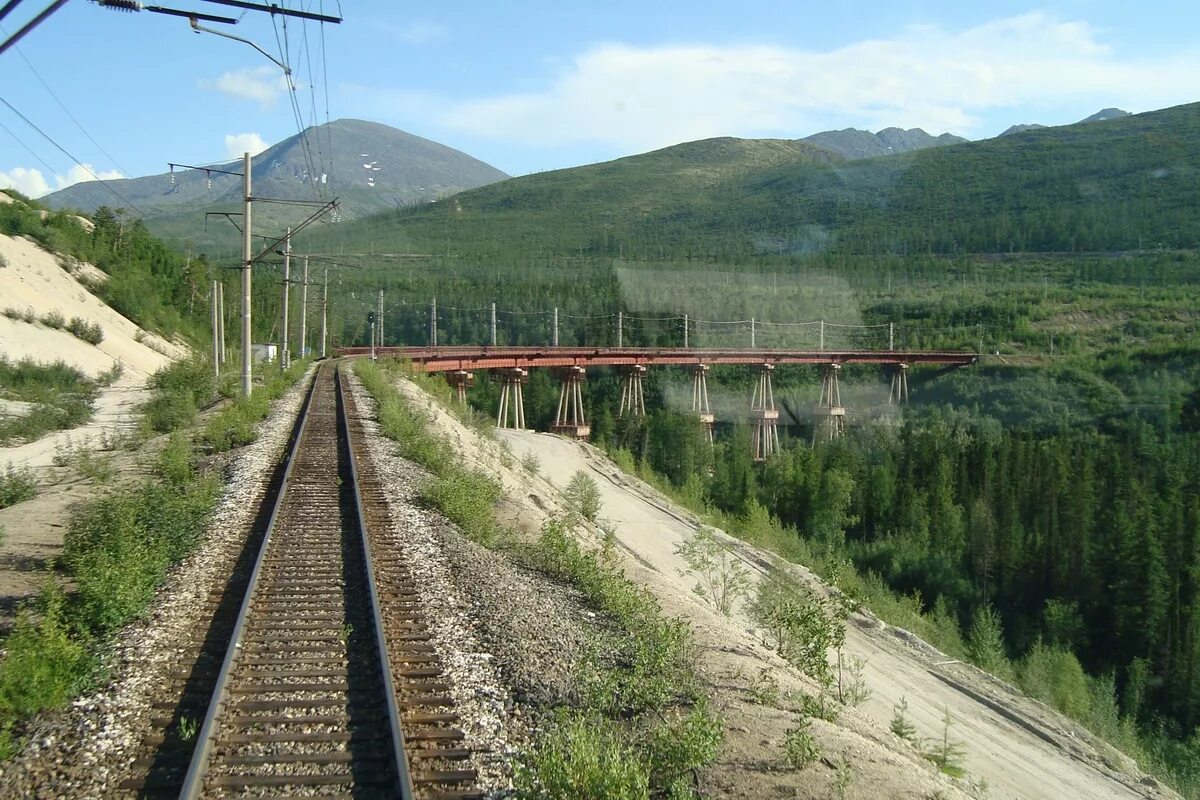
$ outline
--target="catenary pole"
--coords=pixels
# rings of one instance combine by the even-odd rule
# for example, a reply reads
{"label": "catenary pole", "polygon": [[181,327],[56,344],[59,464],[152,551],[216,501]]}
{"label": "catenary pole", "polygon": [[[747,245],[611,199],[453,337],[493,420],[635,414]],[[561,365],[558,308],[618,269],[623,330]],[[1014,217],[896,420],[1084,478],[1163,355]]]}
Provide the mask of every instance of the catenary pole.
{"label": "catenary pole", "polygon": [[243,396],[249,397],[252,392],[251,310],[252,288],[251,276],[252,258],[251,211],[252,197],[251,157],[249,152],[245,152],[243,158],[243,237],[242,260],[242,305],[241,324],[242,346],[241,387]]}

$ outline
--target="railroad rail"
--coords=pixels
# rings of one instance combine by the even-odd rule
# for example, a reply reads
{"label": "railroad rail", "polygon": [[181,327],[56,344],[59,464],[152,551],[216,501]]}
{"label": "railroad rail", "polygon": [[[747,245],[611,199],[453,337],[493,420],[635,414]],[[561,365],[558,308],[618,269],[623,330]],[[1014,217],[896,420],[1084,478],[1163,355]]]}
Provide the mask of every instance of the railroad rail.
{"label": "railroad rail", "polygon": [[380,554],[378,535],[389,515],[382,489],[364,449],[357,411],[335,363],[324,363],[313,380],[278,493],[240,605],[180,792],[179,798],[222,797],[479,798],[459,723],[409,575],[396,552]]}
{"label": "railroad rail", "polygon": [[[744,349],[732,348],[693,348],[486,346],[465,346],[411,347],[377,347],[375,353],[408,359],[427,372],[448,372],[484,369],[614,366],[683,366],[733,364],[763,365],[799,364],[803,365],[846,364],[912,365],[932,364],[965,366],[974,363],[979,357],[977,353],[952,351]],[[364,347],[344,347],[336,351],[343,356],[367,356],[372,349]]]}

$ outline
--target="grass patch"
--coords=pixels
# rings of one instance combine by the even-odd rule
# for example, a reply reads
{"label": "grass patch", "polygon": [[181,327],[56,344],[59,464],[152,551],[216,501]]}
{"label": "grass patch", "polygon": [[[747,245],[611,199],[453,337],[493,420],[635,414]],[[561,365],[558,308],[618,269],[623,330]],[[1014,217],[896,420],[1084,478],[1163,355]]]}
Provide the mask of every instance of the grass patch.
{"label": "grass patch", "polygon": [[30,412],[21,416],[0,418],[0,447],[35,440],[46,433],[76,427],[88,421],[92,415],[92,405],[98,391],[97,383],[89,379],[81,372],[61,361],[44,365],[25,358],[15,362],[0,357],[0,399],[14,400],[35,404]]}
{"label": "grass patch", "polygon": [[173,363],[155,373],[149,382],[154,395],[142,409],[145,422],[154,432],[163,433],[179,430],[193,423],[200,407],[212,401],[217,393],[211,362],[201,357],[194,357]]}
{"label": "grass patch", "polygon": [[305,374],[310,361],[295,361],[286,371],[270,370],[261,371],[263,382],[255,388],[250,397],[238,396],[230,404],[212,417],[200,435],[200,440],[210,452],[217,453],[250,444],[257,439],[256,425],[268,415],[271,402],[279,398]]}

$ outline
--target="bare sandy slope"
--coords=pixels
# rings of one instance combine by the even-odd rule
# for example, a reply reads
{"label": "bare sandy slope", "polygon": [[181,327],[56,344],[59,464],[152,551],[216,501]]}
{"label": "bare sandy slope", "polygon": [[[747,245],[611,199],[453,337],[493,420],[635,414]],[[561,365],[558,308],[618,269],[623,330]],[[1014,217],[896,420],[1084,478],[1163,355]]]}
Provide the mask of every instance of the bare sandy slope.
{"label": "bare sandy slope", "polygon": [[[923,738],[941,734],[943,710],[948,709],[955,722],[950,735],[965,745],[968,776],[986,781],[988,797],[1058,800],[1065,798],[1119,799],[1176,796],[1142,775],[1131,764],[1075,724],[1041,704],[1020,695],[971,666],[953,662],[932,647],[869,616],[855,614],[848,625],[846,651],[867,660],[865,676],[873,695],[860,709],[885,732],[901,697],[907,698],[910,718]],[[614,523],[617,538],[631,555],[655,573],[654,579],[686,595],[696,582],[680,574],[685,564],[675,553],[675,546],[694,532],[697,521],[642,483],[623,474],[595,448],[548,434],[506,430],[497,432],[519,458],[528,452],[535,453],[544,473],[561,489],[576,471],[583,470],[594,476],[603,496],[602,516]],[[727,536],[725,540],[758,579],[776,558]],[[754,627],[740,607],[729,622],[731,642]],[[1114,764],[1123,760],[1131,775],[1112,768],[1102,753]],[[806,580],[817,582],[811,574],[798,568]]]}
{"label": "bare sandy slope", "polygon": [[7,266],[0,267],[0,309],[31,310],[36,317],[56,311],[66,320],[78,317],[101,326],[105,339],[95,346],[68,333],[42,324],[0,316],[0,355],[12,360],[30,358],[38,362],[64,361],[92,378],[120,363],[123,375],[103,390],[95,403],[93,421],[74,430],[58,432],[18,447],[0,448],[0,467],[9,464],[39,468],[49,467],[56,452],[69,446],[86,447],[116,436],[137,422],[136,407],[148,398],[144,385],[151,374],[187,352],[181,347],[144,331],[89,292],[84,283],[104,280],[104,274],[90,265],[70,263],[70,271],[59,264],[59,258],[27,239],[0,235],[0,257]]}
{"label": "bare sandy slope", "polygon": [[0,317],[0,354],[12,360],[28,357],[40,362],[63,360],[93,377],[111,368],[116,361],[122,363],[127,374],[140,377],[141,381],[173,359],[186,354],[183,348],[144,331],[89,292],[82,281],[103,281],[103,273],[91,266],[71,264],[71,272],[60,266],[58,258],[27,239],[0,235],[0,257],[8,265],[0,269],[0,309],[32,310],[37,317],[57,310],[66,321],[76,317],[101,325],[105,339],[96,347],[64,331]]}

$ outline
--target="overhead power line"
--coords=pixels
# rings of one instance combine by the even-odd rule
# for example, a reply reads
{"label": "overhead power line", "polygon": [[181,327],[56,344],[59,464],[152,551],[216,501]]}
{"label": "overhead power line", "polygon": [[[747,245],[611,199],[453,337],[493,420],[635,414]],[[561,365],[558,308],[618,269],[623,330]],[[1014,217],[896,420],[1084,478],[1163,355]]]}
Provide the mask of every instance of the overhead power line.
{"label": "overhead power line", "polygon": [[[54,2],[0,45],[0,56],[67,2],[67,0],[56,0]],[[15,0],[4,7],[4,14],[17,5]]]}
{"label": "overhead power line", "polygon": [[[123,174],[128,176],[132,174],[115,160],[116,159],[103,148],[83,125],[72,113],[45,80],[19,47],[17,47],[16,52],[52,98],[93,145]],[[0,25],[0,33],[8,33]]]}
{"label": "overhead power line", "polygon": [[7,107],[38,133],[72,161],[86,171],[95,180],[101,183],[110,192],[119,199],[128,207],[133,209],[140,215],[144,216],[144,212],[135,204],[122,195],[106,181],[100,178],[91,168],[69,152],[55,140],[23,114],[4,98],[0,96],[0,102]]}

